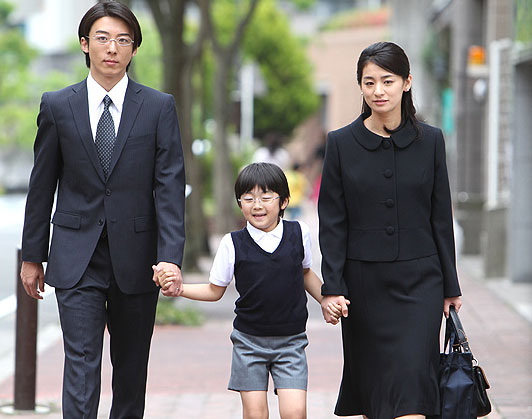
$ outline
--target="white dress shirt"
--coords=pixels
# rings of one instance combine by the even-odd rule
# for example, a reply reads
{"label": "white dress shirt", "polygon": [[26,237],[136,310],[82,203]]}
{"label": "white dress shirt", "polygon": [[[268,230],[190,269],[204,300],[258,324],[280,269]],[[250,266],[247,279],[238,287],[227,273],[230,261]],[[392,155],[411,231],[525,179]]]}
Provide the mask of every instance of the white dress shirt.
{"label": "white dress shirt", "polygon": [[[210,274],[209,281],[215,285],[224,287],[228,286],[233,278],[234,273],[235,255],[235,250],[231,235],[230,233],[223,236],[214,259]],[[279,245],[283,236],[283,220],[273,230],[268,233],[256,228],[248,222],[246,227],[253,240],[264,250],[269,253],[273,253]],[[310,229],[305,223],[298,221],[301,227],[304,252],[304,258],[302,264],[304,269],[312,267],[312,257],[310,233]]]}
{"label": "white dress shirt", "polygon": [[123,105],[128,84],[128,78],[127,73],[109,92],[96,82],[89,72],[87,80],[88,104],[91,130],[93,135],[93,140],[95,139],[98,122],[104,110],[103,98],[107,95],[111,98],[112,102],[109,108],[115,127],[115,136],[117,135],[119,127]]}

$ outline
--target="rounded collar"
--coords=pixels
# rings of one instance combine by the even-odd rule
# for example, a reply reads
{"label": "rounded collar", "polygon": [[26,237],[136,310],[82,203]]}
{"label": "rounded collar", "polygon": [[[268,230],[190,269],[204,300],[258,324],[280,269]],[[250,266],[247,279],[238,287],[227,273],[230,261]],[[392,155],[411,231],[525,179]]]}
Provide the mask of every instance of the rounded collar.
{"label": "rounded collar", "polygon": [[[372,151],[377,149],[383,141],[387,141],[388,139],[372,132],[364,125],[364,121],[369,115],[367,112],[359,116],[356,120],[351,123],[351,130],[357,142],[365,148]],[[402,148],[408,147],[416,137],[416,131],[412,123],[409,120],[400,130],[390,135],[390,138],[397,147]]]}

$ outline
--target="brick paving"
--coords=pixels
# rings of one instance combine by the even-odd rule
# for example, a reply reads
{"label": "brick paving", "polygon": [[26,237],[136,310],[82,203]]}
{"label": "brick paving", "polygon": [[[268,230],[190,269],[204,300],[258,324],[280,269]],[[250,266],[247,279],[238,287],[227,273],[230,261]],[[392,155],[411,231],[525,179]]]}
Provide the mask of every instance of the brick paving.
{"label": "brick paving", "polygon": [[[239,395],[226,389],[230,369],[231,349],[230,336],[233,304],[236,294],[235,286],[230,286],[221,301],[216,303],[202,303],[179,300],[179,304],[193,304],[204,312],[208,320],[202,327],[157,326],[154,332],[150,362],[145,418],[212,419],[234,419],[242,417]],[[461,318],[467,333],[473,353],[483,366],[492,387],[488,393],[494,406],[488,419],[532,419],[532,323],[516,311],[507,295],[508,285],[498,288],[495,283],[479,278],[479,258],[465,258],[460,261],[459,266],[464,305],[461,312]],[[309,369],[308,418],[313,419],[332,418],[342,367],[340,327],[323,324],[318,304],[309,300],[309,313],[308,334],[310,343],[307,350]],[[61,385],[63,354],[61,342],[57,342],[39,355],[37,377],[37,403],[52,409],[47,413],[38,415],[26,413],[10,415],[0,412],[0,417],[60,419]],[[110,378],[111,371],[106,340],[102,372],[102,391],[99,418],[107,418],[111,401]],[[13,378],[0,382],[0,406],[13,402]],[[271,419],[279,418],[276,397],[270,389],[269,399]],[[189,282],[207,281],[206,275],[186,275],[185,280]]]}
{"label": "brick paving", "polygon": [[[231,329],[230,311],[233,291],[229,290],[225,301],[208,306],[209,319],[202,327],[157,326],[154,333],[149,371],[146,418],[215,419],[241,418],[240,400],[237,393],[226,390],[230,367],[231,347],[229,336]],[[470,262],[461,264],[460,270],[464,304],[461,315],[473,352],[484,368],[492,387],[489,391],[494,410],[489,419],[532,419],[532,360],[531,356],[532,324],[520,315],[481,280],[475,279],[470,273]],[[310,344],[308,348],[309,376],[308,411],[310,419],[331,419],[342,368],[340,328],[324,324],[319,317],[319,307],[310,301],[310,316],[308,332]],[[63,353],[61,343],[59,341],[38,357],[37,404],[51,407],[51,412],[37,416],[53,419],[62,417],[59,412]],[[107,417],[110,401],[110,365],[107,351],[105,350],[102,377],[102,393],[99,418]],[[13,383],[10,377],[0,384],[0,405],[12,402]],[[271,418],[278,418],[276,398],[270,390],[269,398]],[[10,416],[20,418],[35,418],[36,415],[27,413]],[[217,315],[216,304],[224,311]],[[0,412],[0,417],[9,416]],[[194,303],[202,307],[204,303]]]}

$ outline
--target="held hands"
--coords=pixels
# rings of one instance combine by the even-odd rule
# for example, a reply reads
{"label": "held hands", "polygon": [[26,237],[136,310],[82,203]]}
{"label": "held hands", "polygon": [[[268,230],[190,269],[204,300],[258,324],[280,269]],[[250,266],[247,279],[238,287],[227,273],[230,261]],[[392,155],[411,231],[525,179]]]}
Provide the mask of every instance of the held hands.
{"label": "held hands", "polygon": [[348,306],[351,302],[343,296],[337,296],[329,295],[323,297],[321,304],[323,316],[326,322],[334,325],[338,324],[340,317],[348,317]]}
{"label": "held hands", "polygon": [[165,296],[178,297],[183,291],[181,271],[177,265],[166,262],[159,262],[158,264],[152,266],[154,273],[152,278],[156,285],[162,287],[162,294]]}

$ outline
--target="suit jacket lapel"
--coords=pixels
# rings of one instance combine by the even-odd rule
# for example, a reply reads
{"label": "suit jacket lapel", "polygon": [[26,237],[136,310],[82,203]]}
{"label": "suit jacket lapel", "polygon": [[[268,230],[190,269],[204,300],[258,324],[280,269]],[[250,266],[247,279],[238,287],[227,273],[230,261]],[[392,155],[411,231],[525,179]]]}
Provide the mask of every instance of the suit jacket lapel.
{"label": "suit jacket lapel", "polygon": [[135,121],[143,100],[139,93],[142,86],[129,79],[123,106],[120,123],[112,156],[108,176],[110,177],[113,170],[121,154],[127,139]]}
{"label": "suit jacket lapel", "polygon": [[105,176],[99,159],[97,153],[91,130],[88,106],[88,101],[86,80],[85,80],[71,87],[74,92],[69,98],[69,102],[76,126],[83,145],[96,171],[103,182],[105,182]]}

